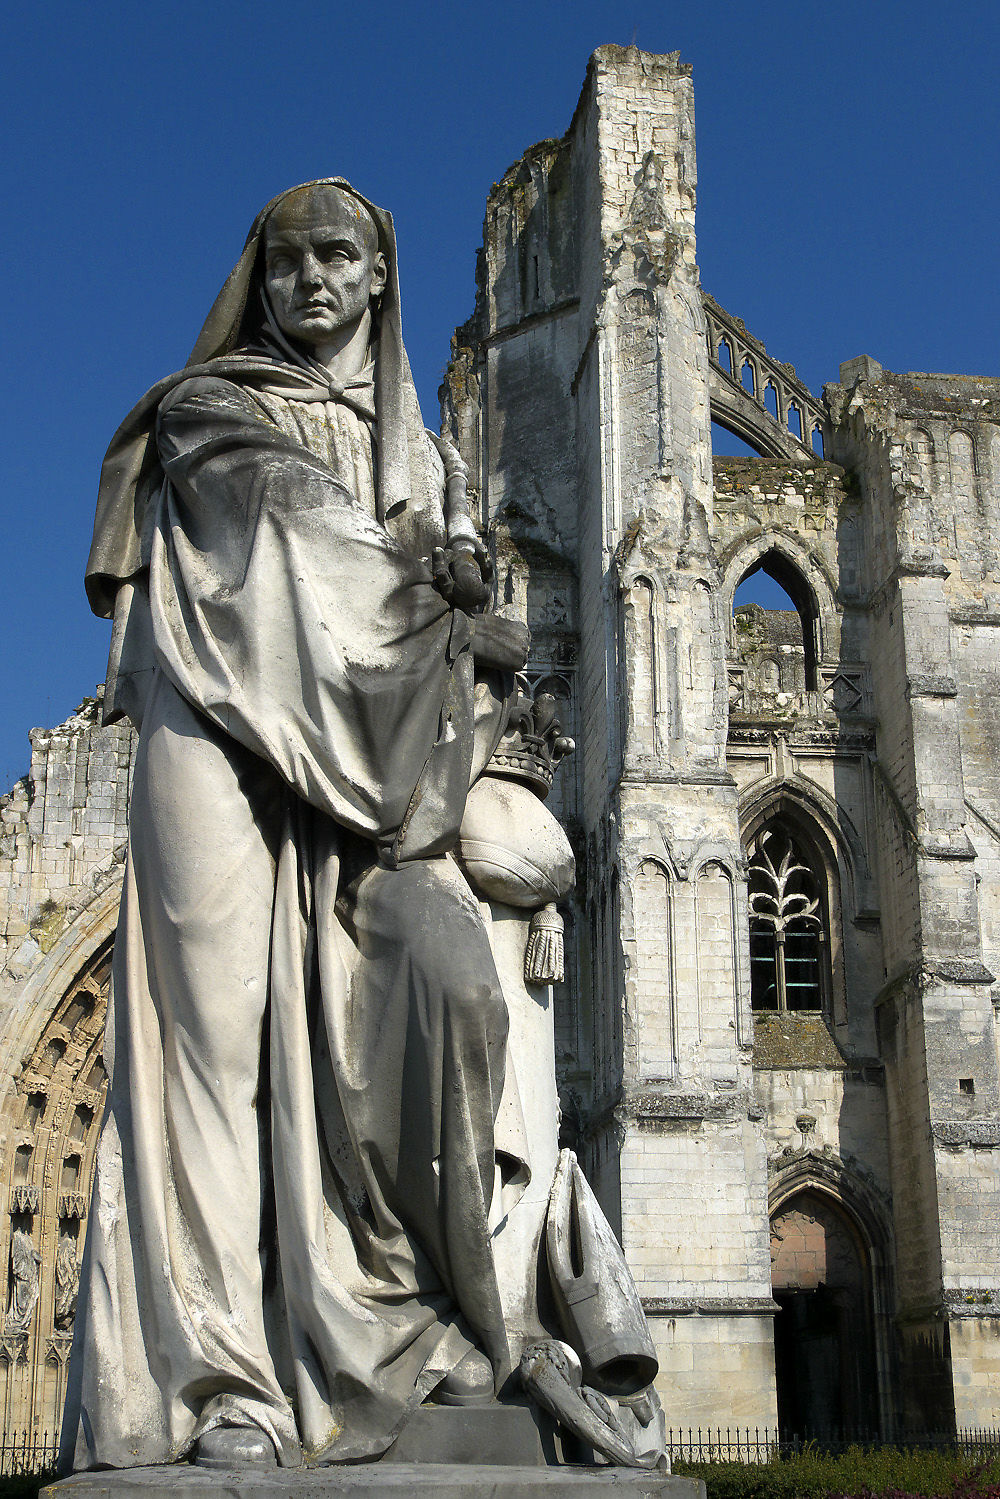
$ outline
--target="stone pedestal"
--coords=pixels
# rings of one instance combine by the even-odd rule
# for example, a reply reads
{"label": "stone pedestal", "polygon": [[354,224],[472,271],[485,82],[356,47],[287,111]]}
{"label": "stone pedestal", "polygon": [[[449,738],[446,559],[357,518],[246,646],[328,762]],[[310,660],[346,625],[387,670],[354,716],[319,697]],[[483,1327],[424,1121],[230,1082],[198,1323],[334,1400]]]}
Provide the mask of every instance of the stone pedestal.
{"label": "stone pedestal", "polygon": [[566,1454],[549,1418],[532,1405],[512,1404],[472,1408],[425,1406],[414,1412],[397,1441],[379,1462],[300,1469],[210,1471],[187,1463],[78,1473],[44,1489],[38,1499],[369,1499],[407,1499],[411,1494],[417,1499],[532,1499],[559,1495],[575,1499],[705,1499],[704,1485],[696,1480],[582,1462],[557,1464],[557,1449]]}
{"label": "stone pedestal", "polygon": [[456,1466],[471,1464],[481,1467],[544,1467],[556,1464],[563,1453],[557,1446],[553,1423],[534,1406],[513,1404],[477,1407],[422,1406],[413,1412],[399,1436],[381,1460],[380,1467],[389,1464]]}
{"label": "stone pedestal", "polygon": [[416,1410],[394,1445],[379,1462],[294,1470],[246,1471],[209,1471],[186,1463],[76,1474],[45,1489],[39,1499],[329,1499],[360,1499],[385,1495],[389,1499],[426,1495],[428,1499],[535,1499],[535,1495],[587,1496],[644,1499],[670,1495],[670,1499],[704,1499],[704,1487],[699,1481],[584,1463],[557,1463],[557,1449],[566,1455],[548,1417],[529,1404],[493,1405],[480,1408],[428,1406]]}
{"label": "stone pedestal", "polygon": [[274,1470],[267,1472],[210,1472],[185,1464],[77,1474],[43,1490],[40,1499],[379,1499],[402,1499],[426,1494],[427,1499],[548,1499],[563,1496],[567,1499],[689,1499],[705,1499],[705,1487],[700,1481],[627,1469],[501,1465],[383,1462],[303,1470]]}

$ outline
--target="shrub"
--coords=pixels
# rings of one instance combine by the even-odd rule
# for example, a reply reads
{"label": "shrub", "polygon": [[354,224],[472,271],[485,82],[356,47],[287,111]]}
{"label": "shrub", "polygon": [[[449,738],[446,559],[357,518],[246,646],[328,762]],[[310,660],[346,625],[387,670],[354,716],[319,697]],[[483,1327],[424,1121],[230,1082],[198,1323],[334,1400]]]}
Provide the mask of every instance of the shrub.
{"label": "shrub", "polygon": [[39,1474],[0,1475],[0,1499],[36,1499],[40,1488],[57,1480],[55,1470],[50,1470]]}
{"label": "shrub", "polygon": [[951,1452],[910,1449],[853,1447],[837,1456],[816,1449],[758,1464],[731,1462],[688,1463],[678,1460],[672,1465],[676,1474],[704,1479],[709,1499],[1000,1499],[1000,1455],[965,1456]]}

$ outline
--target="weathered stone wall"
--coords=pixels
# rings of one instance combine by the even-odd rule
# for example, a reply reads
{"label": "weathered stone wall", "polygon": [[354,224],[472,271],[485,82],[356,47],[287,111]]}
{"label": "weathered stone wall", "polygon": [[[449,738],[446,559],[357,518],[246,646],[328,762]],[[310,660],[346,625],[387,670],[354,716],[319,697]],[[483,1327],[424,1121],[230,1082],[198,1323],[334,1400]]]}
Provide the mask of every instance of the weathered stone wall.
{"label": "weathered stone wall", "polygon": [[98,723],[102,688],[67,721],[54,729],[34,729],[31,734],[31,762],[29,772],[4,799],[0,811],[0,968],[14,979],[27,973],[42,954],[48,952],[73,915],[91,899],[100,882],[123,861],[127,829],[127,807],[134,736],[127,727],[101,728]]}
{"label": "weathered stone wall", "polygon": [[[866,361],[842,371],[842,385],[827,389],[835,424],[835,456],[854,467],[866,503],[870,541],[865,556],[877,670],[877,758],[885,807],[882,880],[893,904],[884,914],[887,983],[876,1005],[890,1094],[890,1143],[897,1232],[899,1311],[903,1328],[905,1405],[914,1418],[951,1403],[959,1419],[969,1419],[972,1349],[989,1345],[988,1319],[973,1336],[969,1318],[989,1314],[1000,1270],[1000,1120],[993,968],[983,958],[996,928],[995,834],[998,805],[992,722],[997,580],[999,381],[923,375],[891,375]],[[956,1306],[966,1313],[943,1340],[935,1334],[935,1319],[953,1319]],[[995,1420],[993,1397],[981,1397],[979,1420]]]}

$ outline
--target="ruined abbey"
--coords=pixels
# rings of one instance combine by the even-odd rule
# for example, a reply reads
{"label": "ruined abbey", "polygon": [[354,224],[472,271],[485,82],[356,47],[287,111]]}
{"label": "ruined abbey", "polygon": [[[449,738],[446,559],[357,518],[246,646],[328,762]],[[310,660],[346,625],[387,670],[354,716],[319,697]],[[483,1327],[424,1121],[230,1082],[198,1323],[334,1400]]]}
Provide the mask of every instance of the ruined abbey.
{"label": "ruined abbey", "polygon": [[[469,464],[480,523],[496,558],[501,601],[533,629],[530,687],[554,693],[578,747],[553,795],[576,846],[580,884],[567,915],[568,977],[554,992],[563,1127],[621,1234],[657,1340],[668,1425],[905,1432],[1000,1425],[1000,379],[885,371],[868,355],[850,359],[819,397],[699,284],[695,237],[696,162],[691,70],[677,58],[606,46],[595,53],[568,133],[530,148],[488,195],[473,315],[455,334],[442,397],[442,424]],[[101,1039],[123,864],[133,735],[125,725],[102,727],[99,696],[60,727],[32,732],[30,771],[0,804],[0,1253],[8,1267],[0,1331],[0,1392],[6,1429],[52,1430],[59,1419],[105,1078]],[[793,608],[733,607],[738,585],[761,569],[780,585]],[[713,459],[712,422],[740,436],[758,456]]]}

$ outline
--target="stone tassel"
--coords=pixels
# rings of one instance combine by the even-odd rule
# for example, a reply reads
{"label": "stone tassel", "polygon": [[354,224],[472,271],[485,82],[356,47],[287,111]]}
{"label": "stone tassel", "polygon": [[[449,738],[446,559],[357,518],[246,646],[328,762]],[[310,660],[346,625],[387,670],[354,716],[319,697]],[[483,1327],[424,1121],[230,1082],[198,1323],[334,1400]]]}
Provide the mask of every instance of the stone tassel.
{"label": "stone tassel", "polygon": [[527,983],[538,984],[560,982],[564,979],[564,955],[563,920],[555,905],[550,903],[535,912],[531,920],[525,956],[525,979]]}

